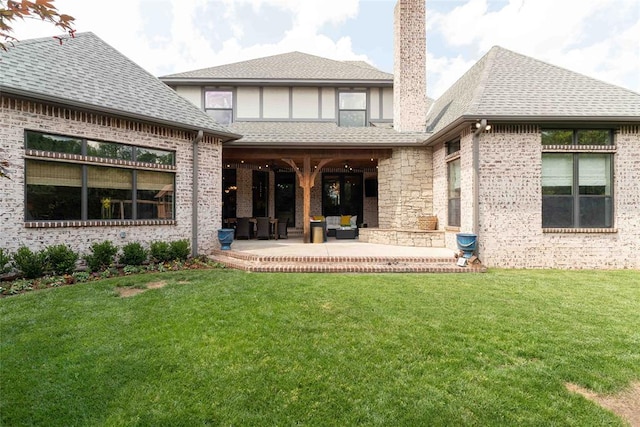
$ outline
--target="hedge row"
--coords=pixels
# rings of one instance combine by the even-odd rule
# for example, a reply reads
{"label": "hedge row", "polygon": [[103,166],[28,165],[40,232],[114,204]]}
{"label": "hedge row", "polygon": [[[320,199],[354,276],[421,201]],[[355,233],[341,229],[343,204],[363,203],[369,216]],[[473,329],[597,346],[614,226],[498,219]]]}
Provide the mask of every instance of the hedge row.
{"label": "hedge row", "polygon": [[[81,256],[90,272],[98,272],[119,264],[125,266],[138,266],[148,262],[161,263],[186,260],[190,254],[190,245],[188,240],[184,239],[170,242],[157,241],[151,243],[149,249],[144,248],[140,243],[135,242],[125,245],[120,250],[110,241],[97,242],[91,245],[89,253]],[[41,277],[46,274],[61,275],[72,274],[77,268],[81,255],[65,244],[47,246],[44,250],[35,252],[23,245],[13,254],[0,247],[0,274],[4,274],[15,270],[27,279],[33,279]]]}

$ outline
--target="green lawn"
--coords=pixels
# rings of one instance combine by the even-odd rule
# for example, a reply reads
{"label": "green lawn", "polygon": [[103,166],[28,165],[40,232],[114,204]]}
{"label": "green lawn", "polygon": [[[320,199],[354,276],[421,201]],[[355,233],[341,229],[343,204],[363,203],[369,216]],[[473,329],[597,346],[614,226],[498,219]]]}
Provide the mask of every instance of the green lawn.
{"label": "green lawn", "polygon": [[[485,274],[446,274],[424,275],[256,274],[218,269],[127,276],[0,299],[0,425],[54,425],[188,426],[391,425],[395,426],[488,425],[624,425],[618,417],[564,388],[568,381],[601,393],[617,392],[640,378],[640,271],[592,272],[492,270]],[[128,298],[117,297],[117,286],[139,286],[163,279],[168,285]]]}

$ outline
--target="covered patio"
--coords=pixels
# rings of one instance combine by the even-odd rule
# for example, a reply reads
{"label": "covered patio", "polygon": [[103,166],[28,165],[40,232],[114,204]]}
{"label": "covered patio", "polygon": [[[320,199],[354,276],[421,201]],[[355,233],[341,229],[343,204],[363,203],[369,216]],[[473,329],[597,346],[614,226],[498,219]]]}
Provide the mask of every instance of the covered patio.
{"label": "covered patio", "polygon": [[[223,164],[226,169],[240,166],[249,167],[259,171],[276,173],[277,172],[289,171],[295,173],[297,186],[297,190],[301,190],[302,195],[301,204],[302,210],[301,223],[303,243],[311,242],[311,232],[309,218],[318,212],[312,212],[312,199],[311,192],[322,172],[339,170],[349,173],[363,173],[367,170],[376,172],[378,160],[390,158],[392,149],[334,149],[252,148],[225,146],[223,153]],[[232,186],[237,190],[237,184]]]}
{"label": "covered patio", "polygon": [[[257,216],[255,191],[267,190],[266,206],[261,212],[263,216],[282,216],[277,193],[282,184],[294,188],[289,197],[289,214],[295,218],[289,225],[303,230],[302,239],[305,243],[311,242],[310,217],[320,215],[357,215],[358,224],[368,223],[369,227],[378,227],[378,168],[381,163],[388,164],[398,147],[420,146],[425,137],[423,133],[397,132],[386,122],[364,127],[340,127],[334,122],[301,122],[295,121],[273,122],[238,122],[231,123],[230,129],[242,135],[241,139],[224,143],[222,152],[223,180],[225,171],[237,173],[237,183],[223,183],[223,191],[229,190],[235,192],[223,206],[223,220],[232,214],[225,206],[234,205],[237,209],[231,209],[236,216]],[[336,178],[335,184],[341,188],[341,202],[328,208],[326,196],[330,178]],[[360,193],[348,203],[344,203],[347,195],[343,191],[349,186]],[[288,174],[287,183],[278,182],[278,178]],[[269,172],[268,177],[261,182],[256,183],[265,172]],[[370,191],[366,191],[368,183]]]}

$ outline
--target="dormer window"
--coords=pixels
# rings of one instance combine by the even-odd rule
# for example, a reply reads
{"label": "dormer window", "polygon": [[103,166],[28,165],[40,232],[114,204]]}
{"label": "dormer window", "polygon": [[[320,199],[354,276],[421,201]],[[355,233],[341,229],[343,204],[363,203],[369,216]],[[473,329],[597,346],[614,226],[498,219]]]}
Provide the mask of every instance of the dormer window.
{"label": "dormer window", "polygon": [[205,93],[205,110],[215,121],[224,126],[229,125],[233,122],[233,92],[230,90],[207,90]]}
{"label": "dormer window", "polygon": [[339,92],[339,126],[344,127],[365,127],[367,122],[366,106],[367,106],[367,96],[366,92]]}

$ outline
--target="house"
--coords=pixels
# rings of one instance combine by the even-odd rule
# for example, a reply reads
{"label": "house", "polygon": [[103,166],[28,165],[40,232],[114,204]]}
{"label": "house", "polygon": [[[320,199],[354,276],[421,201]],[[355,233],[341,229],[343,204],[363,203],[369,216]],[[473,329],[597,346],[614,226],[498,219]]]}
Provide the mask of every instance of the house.
{"label": "house", "polygon": [[[296,52],[154,78],[93,35],[84,33],[60,46],[52,46],[49,39],[22,42],[1,56],[0,80],[1,156],[9,161],[12,180],[0,179],[2,234],[1,246],[13,250],[22,244],[37,248],[64,241],[82,252],[94,241],[108,239],[116,242],[190,239],[195,253],[216,249],[215,232],[227,218],[271,216],[303,230],[305,241],[310,241],[310,216],[347,216],[360,225],[359,240],[379,243],[456,248],[456,234],[471,233],[478,237],[478,255],[486,266],[518,268],[640,268],[640,95],[499,47],[494,47],[436,101],[426,97],[425,0],[399,0],[395,10],[394,71],[393,76],[362,62],[336,61]],[[419,218],[435,214],[439,221],[437,230],[422,230]]]}
{"label": "house", "polygon": [[[487,266],[527,268],[640,268],[640,185],[640,94],[495,46],[440,98],[432,102],[426,96],[425,2],[421,0],[399,0],[394,13],[394,72],[392,76],[363,63],[331,60],[296,52],[165,76],[159,79],[243,138],[223,143],[223,217],[264,216],[287,218],[309,238],[309,216],[349,215],[358,217],[360,240],[379,243],[456,248],[456,233],[475,233],[480,257]],[[436,232],[419,229],[419,217],[435,214],[440,221]]]}
{"label": "house", "polygon": [[215,223],[219,221],[220,167],[221,143],[238,137],[93,34],[81,33],[59,45],[48,38],[18,42],[0,57],[0,138],[2,142],[0,158],[9,162],[7,169],[10,179],[0,179],[2,233],[0,237],[0,247],[13,251],[24,245],[36,251],[53,244],[64,243],[85,254],[92,243],[109,239],[120,245],[130,242],[170,241],[188,238],[194,253],[210,251],[217,244]]}

